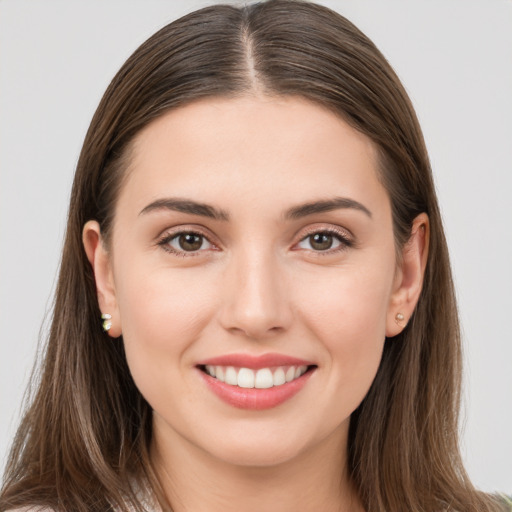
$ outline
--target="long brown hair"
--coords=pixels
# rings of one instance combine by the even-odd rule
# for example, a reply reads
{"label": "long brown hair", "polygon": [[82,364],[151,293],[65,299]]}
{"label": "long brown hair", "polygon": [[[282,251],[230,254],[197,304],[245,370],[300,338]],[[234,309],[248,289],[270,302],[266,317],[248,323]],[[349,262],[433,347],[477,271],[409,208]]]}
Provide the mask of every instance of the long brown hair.
{"label": "long brown hair", "polygon": [[373,43],[346,19],[327,8],[299,1],[272,0],[244,7],[212,6],[190,14],[159,30],[128,59],[109,86],[93,118],[80,155],[73,186],[66,236],[53,312],[53,321],[36,391],[15,438],[0,499],[0,510],[22,505],[46,505],[60,511],[105,511],[113,507],[145,509],[132,483],[149,487],[166,508],[162,493],[150,463],[149,448],[152,432],[152,411],[135,386],[126,363],[122,340],[113,341],[102,331],[93,274],[82,247],[81,234],[86,220],[97,219],[108,242],[116,200],[130,156],[130,142],[142,128],[165,112],[201,98],[217,96],[231,97],[254,93],[301,96],[329,108],[374,142],[380,153],[380,177],[391,198],[396,244],[399,248],[408,240],[413,219],[422,212],[429,214],[431,230],[430,251],[421,298],[408,325],[400,335],[386,341],[382,361],[371,389],[351,418],[349,440],[349,465],[353,481],[368,512],[498,511],[497,500],[474,490],[464,470],[458,448],[458,419],[461,372],[461,352],[458,320],[449,261],[426,148],[414,110],[397,76]]}

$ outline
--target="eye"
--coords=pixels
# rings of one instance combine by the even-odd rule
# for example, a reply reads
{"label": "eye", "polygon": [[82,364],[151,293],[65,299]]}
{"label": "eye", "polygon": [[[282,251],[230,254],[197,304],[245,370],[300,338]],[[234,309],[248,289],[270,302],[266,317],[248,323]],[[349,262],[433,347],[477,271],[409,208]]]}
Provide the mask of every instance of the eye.
{"label": "eye", "polygon": [[213,245],[203,234],[191,231],[185,231],[166,235],[157,243],[166,250],[181,256],[194,255],[202,250],[213,249]]}
{"label": "eye", "polygon": [[309,234],[300,241],[298,245],[299,248],[309,250],[316,252],[326,252],[331,253],[339,251],[351,246],[352,246],[352,241],[344,234],[337,231],[327,230],[321,230]]}

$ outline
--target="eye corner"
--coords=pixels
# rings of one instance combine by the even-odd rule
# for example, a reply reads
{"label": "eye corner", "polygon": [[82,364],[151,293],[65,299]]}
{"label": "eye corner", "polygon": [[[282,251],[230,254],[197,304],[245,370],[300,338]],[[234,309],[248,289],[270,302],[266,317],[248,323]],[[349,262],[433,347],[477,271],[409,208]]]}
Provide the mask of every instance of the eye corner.
{"label": "eye corner", "polygon": [[[315,256],[330,256],[338,254],[354,247],[356,243],[355,238],[349,230],[340,228],[321,226],[312,226],[305,231],[297,243],[293,246],[292,251],[298,251],[303,250]],[[330,243],[325,249],[310,247],[300,247],[301,243],[305,242],[315,235],[325,235],[331,238]],[[336,246],[333,248],[333,244]]]}
{"label": "eye corner", "polygon": [[[168,253],[180,257],[195,257],[204,255],[211,251],[219,251],[220,249],[216,243],[212,242],[211,237],[196,228],[179,228],[171,231],[167,230],[157,237],[155,245],[161,248]],[[191,247],[192,250],[187,250],[182,247],[174,247],[172,243],[176,239],[180,245],[180,237],[192,235],[202,240],[200,246],[196,248]],[[205,248],[201,248],[206,241],[207,247]]]}

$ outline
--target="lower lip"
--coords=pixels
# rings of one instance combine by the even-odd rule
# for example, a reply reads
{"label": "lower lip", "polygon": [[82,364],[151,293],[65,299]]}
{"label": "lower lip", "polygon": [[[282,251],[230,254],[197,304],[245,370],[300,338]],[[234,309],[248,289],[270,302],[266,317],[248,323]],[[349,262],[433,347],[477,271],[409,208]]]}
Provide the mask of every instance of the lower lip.
{"label": "lower lip", "polygon": [[243,388],[227,384],[211,376],[200,370],[199,371],[208,386],[219,398],[230,405],[241,409],[260,410],[269,409],[277,406],[289,400],[301,390],[307,382],[313,371],[309,370],[300,377],[282,385],[265,389],[251,388]]}

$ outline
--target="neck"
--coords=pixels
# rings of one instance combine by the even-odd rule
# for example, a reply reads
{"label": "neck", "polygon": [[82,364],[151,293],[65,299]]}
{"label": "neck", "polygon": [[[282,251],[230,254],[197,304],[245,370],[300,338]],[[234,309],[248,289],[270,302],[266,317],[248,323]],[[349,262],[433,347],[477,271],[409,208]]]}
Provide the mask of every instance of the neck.
{"label": "neck", "polygon": [[155,435],[151,449],[152,461],[167,498],[174,512],[233,512],[242,510],[248,512],[281,512],[285,510],[299,510],[303,512],[364,512],[347,472],[346,455],[347,436],[339,434],[297,455],[294,459],[276,465],[260,467],[234,465],[213,457],[200,448],[180,438],[180,443],[167,436],[165,440]]}

